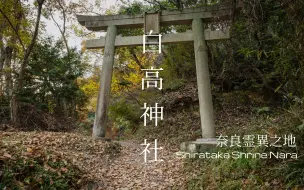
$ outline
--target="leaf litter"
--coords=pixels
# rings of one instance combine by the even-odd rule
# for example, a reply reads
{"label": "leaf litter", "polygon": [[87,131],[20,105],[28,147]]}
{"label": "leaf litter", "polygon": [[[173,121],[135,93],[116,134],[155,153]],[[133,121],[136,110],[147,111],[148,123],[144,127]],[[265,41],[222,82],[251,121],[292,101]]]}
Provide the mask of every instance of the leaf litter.
{"label": "leaf litter", "polygon": [[[107,149],[114,142],[98,141],[94,141],[90,137],[75,133],[53,132],[0,132],[0,138],[2,146],[0,146],[0,159],[14,159],[14,154],[9,149],[21,150],[23,157],[38,157],[44,155],[41,153],[46,153],[49,155],[48,159],[59,159],[65,163],[71,163],[80,169],[83,173],[82,180],[78,182],[86,184],[85,190],[89,181],[92,184],[90,189],[110,189],[178,189],[186,189],[185,186],[188,176],[183,173],[183,160],[178,158],[174,153],[175,150],[166,145],[159,144],[158,147],[163,147],[157,154],[158,158],[164,161],[154,161],[154,150],[150,148],[150,152],[147,156],[147,163],[145,163],[143,154],[141,154],[145,147],[132,142],[118,141],[121,147],[120,153],[116,153],[112,155],[107,154]],[[67,172],[69,168],[62,167],[59,172]],[[45,164],[46,169],[52,170],[52,167]],[[155,145],[151,142],[151,148]]]}

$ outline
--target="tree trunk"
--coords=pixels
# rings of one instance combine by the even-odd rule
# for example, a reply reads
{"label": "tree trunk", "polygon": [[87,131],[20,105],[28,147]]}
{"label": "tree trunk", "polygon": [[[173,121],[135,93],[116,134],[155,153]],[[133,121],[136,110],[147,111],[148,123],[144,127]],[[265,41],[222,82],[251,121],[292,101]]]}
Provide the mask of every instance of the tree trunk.
{"label": "tree trunk", "polygon": [[2,73],[4,65],[5,59],[5,49],[3,43],[4,45],[3,38],[3,34],[2,36],[3,27],[2,29],[3,24],[1,24],[0,27],[0,96],[4,94],[4,82],[2,81],[2,77],[3,73]]}
{"label": "tree trunk", "polygon": [[11,120],[14,122],[12,123],[18,124],[19,122],[18,118],[19,110],[19,101],[17,96],[23,86],[25,70],[28,63],[28,60],[36,42],[36,41],[38,34],[41,16],[42,11],[42,7],[45,0],[37,0],[38,6],[38,10],[35,27],[33,36],[30,44],[26,50],[22,61],[21,64],[19,75],[18,79],[17,79],[15,87],[13,93],[11,101]]}
{"label": "tree trunk", "polygon": [[3,41],[3,37],[1,27],[0,30],[0,79],[2,75],[1,73],[2,73],[3,66],[4,68],[5,56],[5,49],[3,43],[4,43]]}
{"label": "tree trunk", "polygon": [[76,110],[77,108],[75,99],[72,99],[71,106],[71,117],[75,119],[77,118],[77,111]]}
{"label": "tree trunk", "polygon": [[68,117],[69,115],[67,105],[66,100],[67,99],[63,98],[62,99],[63,113],[65,117]]}
{"label": "tree trunk", "polygon": [[17,118],[19,107],[19,101],[17,99],[17,95],[14,93],[12,96],[10,103],[11,111],[10,113],[11,117],[11,121],[16,125],[20,124],[19,123],[18,116]]}
{"label": "tree trunk", "polygon": [[7,46],[5,52],[5,60],[4,67],[5,85],[5,92],[7,96],[11,96],[12,95],[13,85],[12,74],[12,70],[11,65],[12,61],[13,47]]}
{"label": "tree trunk", "polygon": [[63,39],[63,41],[66,47],[68,58],[70,55],[70,47],[69,49],[66,33],[66,24],[67,18],[66,11],[67,11],[65,7],[64,6],[64,2],[63,4],[62,0],[58,0],[55,2],[57,2],[59,6],[62,11],[62,15],[63,25],[61,30],[61,28],[57,21],[55,19],[53,13],[51,9],[48,9],[51,17],[55,24],[59,30]]}
{"label": "tree trunk", "polygon": [[[4,22],[3,21],[0,25],[0,97],[3,93],[4,94],[5,89],[4,86],[4,82],[2,80],[3,73],[3,69],[5,62],[6,53],[4,43],[4,32],[6,28],[6,23]],[[6,3],[6,1],[3,1],[3,3]]]}

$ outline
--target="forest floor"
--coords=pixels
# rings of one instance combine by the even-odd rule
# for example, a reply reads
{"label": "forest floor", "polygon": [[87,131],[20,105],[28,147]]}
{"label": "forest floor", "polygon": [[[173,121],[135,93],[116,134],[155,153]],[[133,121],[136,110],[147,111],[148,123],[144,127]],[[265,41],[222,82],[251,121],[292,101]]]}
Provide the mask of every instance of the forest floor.
{"label": "forest floor", "polygon": [[[199,109],[195,97],[188,92],[195,94],[193,88],[187,88],[187,94],[178,94],[174,92],[167,94],[164,104],[169,105],[171,110],[167,111],[166,120],[160,123],[159,127],[139,127],[137,133],[123,136],[126,140],[109,142],[100,140],[95,141],[89,136],[91,128],[86,128],[86,132],[80,130],[68,133],[64,132],[49,132],[45,131],[33,132],[24,132],[7,129],[6,132],[0,130],[0,189],[3,184],[18,184],[18,187],[27,187],[27,189],[39,189],[37,183],[48,180],[50,189],[84,189],[93,190],[132,189],[189,189],[193,190],[206,189],[286,189],[303,187],[303,158],[299,165],[292,166],[287,163],[293,163],[293,159],[269,159],[265,160],[255,159],[215,159],[211,160],[199,159],[195,160],[189,159],[182,160],[174,154],[179,151],[179,146],[181,142],[194,140],[201,137]],[[298,154],[303,156],[303,131],[304,121],[302,108],[292,107],[287,110],[259,100],[260,96],[252,93],[235,92],[216,97],[215,106],[215,118],[217,135],[222,134],[228,135],[261,134],[271,135],[292,133],[296,135],[298,150]],[[32,171],[32,162],[25,167],[25,162],[30,159],[36,159],[40,170],[38,174]],[[150,145],[146,164],[144,161],[144,138]],[[157,139],[157,148],[163,148],[158,150],[158,161],[152,162],[155,158],[153,151],[155,139]],[[282,153],[296,150],[286,147],[281,149]],[[3,177],[12,180],[7,182],[2,182]],[[64,188],[61,185],[70,179]],[[251,150],[247,151],[258,151],[265,152],[266,150]],[[174,101],[173,97],[178,97],[178,101]],[[222,151],[235,151],[224,149]],[[186,97],[192,97],[191,101]],[[17,169],[14,164],[18,165]],[[41,176],[45,177],[41,180]]]}
{"label": "forest floor", "polygon": [[[83,173],[82,179],[77,182],[80,183],[84,182],[89,189],[167,189],[171,187],[173,189],[181,189],[184,185],[187,179],[183,172],[183,161],[173,154],[178,151],[165,146],[160,150],[158,150],[158,161],[151,161],[155,159],[153,152],[150,148],[154,147],[154,142],[146,142],[151,144],[149,148],[150,152],[147,157],[147,163],[144,162],[144,155],[140,153],[146,148],[142,145],[127,141],[119,141],[120,146],[116,142],[93,141],[90,137],[79,134],[72,133],[52,132],[0,132],[0,136],[2,147],[0,146],[1,152],[0,157],[0,161],[4,159],[14,159],[18,155],[22,157],[38,157],[43,155],[42,152],[47,152],[51,153],[52,157],[68,162],[78,167]],[[67,172],[68,168],[55,169],[45,162],[44,167],[48,170],[57,170],[62,173]],[[194,173],[186,176],[193,177]],[[157,147],[163,147],[160,143]],[[21,180],[17,183],[23,183]],[[159,161],[161,159],[164,161]]]}

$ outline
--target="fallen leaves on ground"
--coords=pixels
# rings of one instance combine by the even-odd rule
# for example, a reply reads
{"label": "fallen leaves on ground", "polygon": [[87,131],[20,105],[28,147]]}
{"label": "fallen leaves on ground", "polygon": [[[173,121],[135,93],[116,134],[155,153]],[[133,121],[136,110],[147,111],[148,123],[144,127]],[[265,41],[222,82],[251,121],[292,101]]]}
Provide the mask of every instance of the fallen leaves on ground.
{"label": "fallen leaves on ground", "polygon": [[[70,162],[78,167],[84,174],[83,179],[90,181],[94,184],[92,189],[118,189],[122,188],[129,189],[166,189],[170,188],[183,189],[186,179],[182,173],[183,161],[177,158],[172,150],[168,147],[164,146],[162,150],[158,150],[158,158],[164,161],[150,161],[154,159],[154,150],[150,149],[150,153],[147,158],[148,162],[144,163],[144,156],[139,154],[144,150],[144,146],[130,142],[120,142],[122,148],[120,154],[114,156],[109,156],[105,150],[109,146],[109,142],[92,140],[91,137],[84,136],[80,134],[71,133],[49,132],[0,132],[0,138],[3,145],[1,149],[0,157],[14,159],[14,156],[7,151],[7,147],[14,147],[21,150],[23,157],[30,157],[41,156],[42,152],[48,152],[50,155],[50,159],[59,159],[65,163]],[[68,171],[67,167],[62,167],[59,172],[63,173]],[[45,165],[45,168],[52,170],[52,167]],[[150,142],[152,148],[153,142]]]}

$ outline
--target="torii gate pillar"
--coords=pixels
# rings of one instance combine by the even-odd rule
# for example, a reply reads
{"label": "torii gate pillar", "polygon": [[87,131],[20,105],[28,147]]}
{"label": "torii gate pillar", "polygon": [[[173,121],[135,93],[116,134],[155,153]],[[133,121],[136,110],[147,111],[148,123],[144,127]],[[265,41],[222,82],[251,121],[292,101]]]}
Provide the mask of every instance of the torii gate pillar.
{"label": "torii gate pillar", "polygon": [[115,41],[117,33],[117,27],[112,25],[113,26],[108,26],[106,36],[105,42],[104,55],[102,67],[100,79],[100,84],[96,110],[95,117],[95,119],[93,129],[93,139],[96,139],[101,137],[105,137],[105,132],[107,121],[107,111],[108,103],[110,99],[110,96],[111,84],[113,67],[114,61]]}
{"label": "torii gate pillar", "polygon": [[204,33],[204,28],[203,24],[202,19],[198,18],[197,19],[193,19],[192,23],[192,27],[194,40],[195,60],[196,64],[197,82],[198,90],[199,103],[201,123],[202,133],[202,138],[211,138],[215,137],[215,128],[213,112],[213,107],[211,91],[210,82],[208,62],[208,58],[207,49]]}

